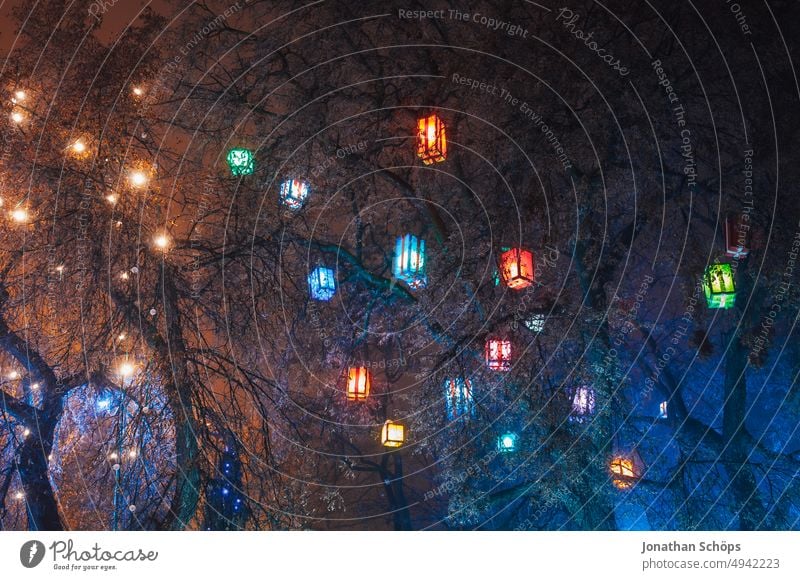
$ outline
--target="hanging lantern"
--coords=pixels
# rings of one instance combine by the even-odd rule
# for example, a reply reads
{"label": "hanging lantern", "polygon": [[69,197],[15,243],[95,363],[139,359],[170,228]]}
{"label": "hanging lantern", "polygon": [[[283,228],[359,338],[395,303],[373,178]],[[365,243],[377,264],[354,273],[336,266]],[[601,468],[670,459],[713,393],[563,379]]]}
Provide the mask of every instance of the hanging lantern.
{"label": "hanging lantern", "polygon": [[489,368],[496,371],[509,371],[511,368],[512,346],[512,341],[495,339],[486,340],[485,349],[486,362]]}
{"label": "hanging lantern", "polygon": [[523,323],[531,332],[535,333],[539,333],[544,330],[545,324],[547,318],[544,313],[532,313],[524,319]]}
{"label": "hanging lantern", "polygon": [[336,289],[336,281],[334,272],[332,269],[322,266],[317,266],[308,276],[308,281],[311,298],[320,301],[328,301],[335,295]]}
{"label": "hanging lantern", "polygon": [[396,448],[401,446],[404,442],[405,432],[405,428],[403,424],[389,420],[387,420],[383,426],[381,434],[381,441],[383,446]]}
{"label": "hanging lantern", "polygon": [[728,216],[725,221],[726,254],[732,258],[739,259],[746,257],[749,252],[747,236],[749,226],[744,224],[742,216]]}
{"label": "hanging lantern", "polygon": [[444,385],[446,403],[447,415],[448,420],[452,421],[462,416],[474,416],[475,409],[474,405],[471,382],[468,378],[461,377],[446,379]]}
{"label": "hanging lantern", "polygon": [[711,265],[706,268],[703,285],[708,307],[711,308],[721,308],[726,309],[731,308],[734,304],[736,292],[735,287],[733,270],[730,264],[724,263]]}
{"label": "hanging lantern", "polygon": [[503,453],[512,453],[516,451],[517,445],[517,434],[512,432],[508,432],[498,437],[497,442],[497,446],[498,452]]}
{"label": "hanging lantern", "polygon": [[405,235],[397,238],[396,243],[393,264],[393,271],[394,277],[405,282],[413,289],[424,288],[427,283],[427,279],[425,271],[425,240],[419,239],[415,236],[410,234]]}
{"label": "hanging lantern", "polygon": [[630,488],[638,477],[635,471],[633,458],[621,456],[616,456],[611,460],[610,467],[612,474],[614,486],[621,490]]}
{"label": "hanging lantern", "polygon": [[593,388],[589,386],[580,386],[575,389],[572,401],[572,407],[569,419],[574,422],[582,423],[588,417],[593,415],[595,410],[595,394]]}
{"label": "hanging lantern", "polygon": [[244,148],[233,148],[228,151],[227,156],[227,162],[233,176],[240,176],[249,175],[254,172],[255,164],[255,160],[253,152]]}
{"label": "hanging lantern", "polygon": [[302,208],[308,198],[310,190],[309,185],[303,181],[295,179],[283,181],[280,191],[280,202],[292,210],[298,210]]}
{"label": "hanging lantern", "polygon": [[660,403],[659,410],[659,418],[662,419],[667,419],[668,417],[668,401],[664,401]]}
{"label": "hanging lantern", "polygon": [[517,290],[523,289],[531,285],[534,281],[534,265],[533,254],[529,251],[517,248],[513,248],[502,253],[500,257],[500,265],[499,270],[502,280],[509,288]]}
{"label": "hanging lantern", "polygon": [[348,371],[347,392],[347,399],[354,401],[362,401],[367,399],[370,393],[371,381],[371,373],[366,367],[350,367]]}
{"label": "hanging lantern", "polygon": [[436,162],[443,162],[446,158],[446,152],[447,146],[444,122],[435,114],[418,119],[417,154],[426,166]]}

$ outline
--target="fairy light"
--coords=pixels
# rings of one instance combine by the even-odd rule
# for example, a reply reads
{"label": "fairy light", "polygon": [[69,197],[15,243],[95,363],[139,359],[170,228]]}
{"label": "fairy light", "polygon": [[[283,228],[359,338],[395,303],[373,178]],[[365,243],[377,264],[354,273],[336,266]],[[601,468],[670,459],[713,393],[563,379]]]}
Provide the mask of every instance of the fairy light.
{"label": "fairy light", "polygon": [[18,500],[21,500],[25,498],[25,496],[23,492],[17,492],[14,497]]}
{"label": "fairy light", "polygon": [[137,97],[141,97],[144,93],[144,91],[142,88],[138,86],[134,86],[132,89],[132,93]]}
{"label": "fairy light", "polygon": [[16,380],[18,379],[20,375],[19,374],[16,370],[12,370],[7,375],[9,380]]}
{"label": "fairy light", "polygon": [[14,99],[11,99],[13,103],[24,101],[26,98],[26,92],[23,90],[16,90],[14,94]]}
{"label": "fairy light", "polygon": [[77,139],[72,143],[71,147],[71,151],[75,154],[80,156],[84,154],[87,150],[87,146],[83,140]]}
{"label": "fairy light", "polygon": [[31,433],[30,429],[29,428],[25,428],[23,432],[23,436],[26,437],[28,437]]}
{"label": "fairy light", "polygon": [[123,272],[121,273],[120,274],[120,278],[125,281],[129,279],[129,275],[127,272]]}
{"label": "fairy light", "polygon": [[40,386],[39,383],[34,383],[30,385],[30,388],[33,390],[38,390]]}
{"label": "fairy light", "polygon": [[110,204],[115,205],[118,201],[118,195],[113,193],[106,196],[106,199]]}
{"label": "fairy light", "polygon": [[135,459],[137,456],[137,451],[134,449],[133,449],[129,451],[128,455],[130,459]]}
{"label": "fairy light", "polygon": [[13,111],[11,114],[11,120],[16,124],[21,124],[25,119],[25,117],[23,113],[19,111]]}

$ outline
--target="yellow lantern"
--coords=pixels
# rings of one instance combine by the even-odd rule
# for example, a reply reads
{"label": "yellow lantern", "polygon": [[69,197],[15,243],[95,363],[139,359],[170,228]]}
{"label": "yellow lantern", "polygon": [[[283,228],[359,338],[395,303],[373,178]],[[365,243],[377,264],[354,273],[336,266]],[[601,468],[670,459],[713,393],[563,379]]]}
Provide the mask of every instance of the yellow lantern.
{"label": "yellow lantern", "polygon": [[634,467],[634,463],[632,459],[624,456],[615,456],[610,463],[610,469],[613,475],[613,483],[616,488],[621,490],[628,489],[632,486],[637,477]]}
{"label": "yellow lantern", "polygon": [[405,428],[403,424],[389,420],[387,420],[382,427],[381,440],[383,446],[393,448],[400,447],[404,442],[405,432]]}

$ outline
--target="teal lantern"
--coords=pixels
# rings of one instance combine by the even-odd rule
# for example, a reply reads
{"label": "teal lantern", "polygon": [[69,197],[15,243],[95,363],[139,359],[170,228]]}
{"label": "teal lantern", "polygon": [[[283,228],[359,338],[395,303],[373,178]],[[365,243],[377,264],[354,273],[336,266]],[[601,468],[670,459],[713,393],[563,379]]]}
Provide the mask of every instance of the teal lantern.
{"label": "teal lantern", "polygon": [[240,176],[249,175],[254,172],[255,164],[255,158],[253,152],[248,149],[242,148],[233,148],[228,151],[227,158],[227,162],[233,176]]}
{"label": "teal lantern", "polygon": [[393,266],[393,271],[394,277],[407,283],[412,289],[416,289],[425,287],[427,283],[425,268],[425,241],[410,234],[397,238]]}
{"label": "teal lantern", "polygon": [[282,204],[293,210],[298,210],[302,208],[308,198],[310,190],[308,183],[295,179],[291,179],[283,182],[280,191],[280,199]]}
{"label": "teal lantern", "polygon": [[711,308],[721,308],[726,309],[731,308],[734,304],[736,294],[733,270],[730,264],[725,263],[711,265],[706,268],[703,285],[708,307]]}
{"label": "teal lantern", "polygon": [[322,266],[317,266],[308,276],[308,281],[311,298],[320,301],[328,301],[334,297],[336,290],[336,281],[334,272],[332,269]]}
{"label": "teal lantern", "polygon": [[511,453],[516,451],[517,445],[517,437],[516,433],[509,432],[499,436],[497,442],[497,446],[498,452],[503,453]]}

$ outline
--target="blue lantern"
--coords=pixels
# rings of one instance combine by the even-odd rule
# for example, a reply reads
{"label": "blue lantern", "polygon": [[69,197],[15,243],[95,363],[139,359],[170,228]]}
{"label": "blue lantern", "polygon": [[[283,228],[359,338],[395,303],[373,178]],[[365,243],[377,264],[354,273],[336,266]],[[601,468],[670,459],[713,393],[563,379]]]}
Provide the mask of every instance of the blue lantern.
{"label": "blue lantern", "polygon": [[393,266],[393,271],[394,277],[405,282],[413,289],[423,288],[427,285],[427,280],[425,272],[425,241],[410,234],[397,238]]}
{"label": "blue lantern", "polygon": [[335,295],[336,289],[336,281],[334,271],[331,269],[323,266],[319,266],[308,275],[308,281],[311,297],[316,300],[323,301],[328,301]]}
{"label": "blue lantern", "polygon": [[446,379],[444,385],[447,414],[448,420],[454,420],[461,416],[474,416],[475,410],[471,383],[469,379],[461,377]]}
{"label": "blue lantern", "polygon": [[283,182],[280,191],[280,201],[290,209],[295,210],[301,209],[305,203],[309,195],[309,185],[303,181],[295,179],[291,179]]}
{"label": "blue lantern", "polygon": [[516,451],[517,443],[517,437],[516,433],[510,432],[502,435],[498,437],[497,444],[497,448],[500,453],[511,453]]}

